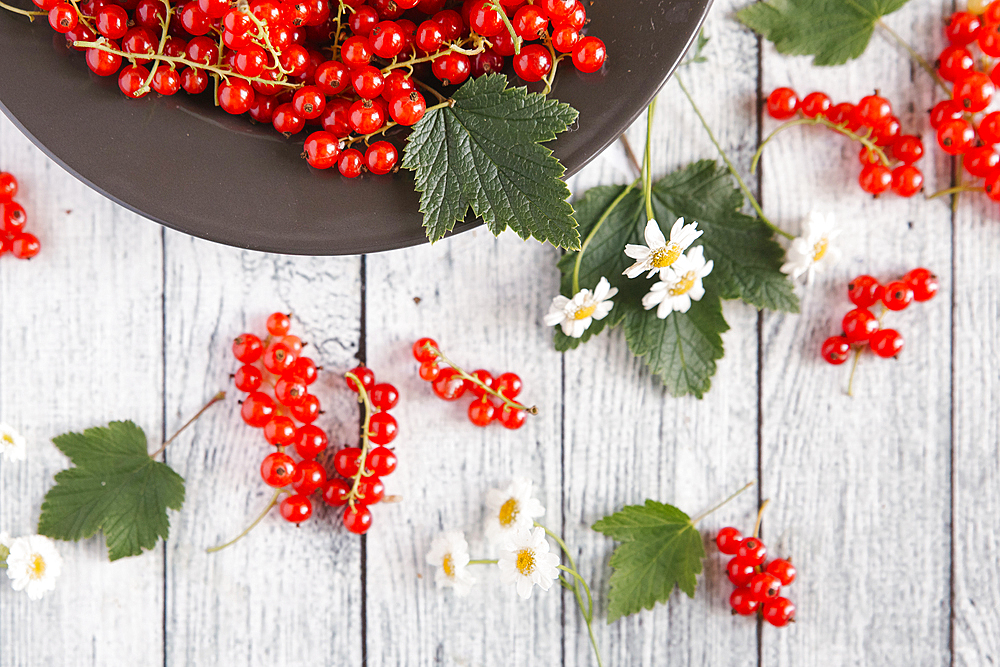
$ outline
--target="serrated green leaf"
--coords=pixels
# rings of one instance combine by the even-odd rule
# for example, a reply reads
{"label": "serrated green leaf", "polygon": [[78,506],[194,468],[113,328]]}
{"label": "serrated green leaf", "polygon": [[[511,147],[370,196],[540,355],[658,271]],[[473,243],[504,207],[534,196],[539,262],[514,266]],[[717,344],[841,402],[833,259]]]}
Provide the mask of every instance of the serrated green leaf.
{"label": "serrated green leaf", "polygon": [[644,505],[626,506],[622,510],[595,522],[593,529],[621,543],[615,550],[609,562],[614,571],[610,579],[608,624],[644,609],[652,609],[657,602],[665,603],[676,586],[692,598],[697,584],[696,576],[702,572],[702,560],[705,556],[701,537],[688,515],[675,507],[648,499]]}
{"label": "serrated green leaf", "polygon": [[868,45],[876,24],[882,17],[900,9],[909,0],[771,0],[752,4],[737,13],[738,20],[773,43],[780,53],[795,55],[814,55],[813,64],[819,66],[838,65],[860,56]]}
{"label": "serrated green leaf", "polygon": [[131,421],[109,423],[107,428],[92,428],[81,433],[68,433],[54,438],[55,445],[70,458],[75,467],[59,472],[55,477],[56,484],[46,495],[42,505],[38,533],[57,539],[76,541],[92,537],[99,530],[104,533],[111,560],[140,554],[143,549],[151,549],[159,538],[167,539],[169,532],[168,508],[179,510],[183,504],[185,492],[183,479],[165,464],[154,461],[147,453],[147,440],[143,431]]}
{"label": "serrated green leaf", "polygon": [[566,170],[541,142],[551,141],[576,120],[577,112],[567,105],[521,88],[507,88],[506,76],[495,74],[471,79],[453,95],[454,105],[430,111],[414,127],[405,147],[402,166],[415,172],[417,191],[421,193],[420,207],[428,237],[432,242],[443,238],[458,221],[464,220],[470,207],[475,215],[481,216],[492,233],[497,235],[509,227],[524,239],[531,237],[565,248],[578,248],[579,236],[567,185],[560,179]]}

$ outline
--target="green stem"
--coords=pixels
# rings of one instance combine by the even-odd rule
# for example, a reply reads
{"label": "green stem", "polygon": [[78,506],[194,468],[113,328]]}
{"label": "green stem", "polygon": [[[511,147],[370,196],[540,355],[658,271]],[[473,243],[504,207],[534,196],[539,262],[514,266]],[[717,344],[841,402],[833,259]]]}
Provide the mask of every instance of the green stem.
{"label": "green stem", "polygon": [[676,80],[695,112],[707,134],[736,180],[741,190],[747,198],[758,215],[759,219],[775,232],[789,239],[795,239],[793,235],[781,229],[772,223],[764,214],[760,205],[722,148],[706,120],[701,113],[694,100],[679,76],[675,75]]}
{"label": "green stem", "polygon": [[14,13],[28,17],[30,21],[34,21],[35,17],[40,16],[48,16],[47,12],[25,10],[12,6],[0,1],[0,7]]}
{"label": "green stem", "polygon": [[759,507],[758,512],[755,523],[753,534],[753,538],[759,538],[760,527],[761,525],[763,513],[765,509],[769,503],[769,499],[765,499]]}
{"label": "green stem", "polygon": [[237,542],[244,537],[263,520],[268,513],[277,503],[279,497],[282,492],[288,493],[285,489],[276,489],[270,501],[262,513],[242,532],[237,536],[224,544],[206,549],[206,553],[215,553]]}
{"label": "green stem", "polygon": [[551,39],[546,32],[544,40],[544,45],[548,48],[552,64],[549,73],[544,77],[545,85],[542,94],[547,95],[551,92],[559,63],[567,55],[563,54],[557,55],[553,46]]}
{"label": "green stem", "polygon": [[467,49],[463,48],[457,44],[450,45],[446,48],[425,56],[412,58],[405,61],[392,63],[381,70],[385,74],[392,70],[404,67],[408,67],[412,69],[412,65],[424,62],[430,62],[446,54],[454,52],[460,53],[467,56],[477,55],[486,49],[485,42],[480,38],[473,38],[475,49]]}
{"label": "green stem", "polygon": [[755,484],[755,481],[750,481],[745,485],[722,501],[691,520],[692,525],[696,524],[706,517],[713,513],[734,499]]}
{"label": "green stem", "polygon": [[[165,7],[165,15],[161,22],[161,38],[156,53],[157,56],[162,55],[168,35],[169,26],[173,12],[169,0],[161,0]],[[151,65],[149,74],[144,82],[135,94],[145,94],[149,92],[152,81],[155,75],[160,62],[159,58],[155,58]]]}
{"label": "green stem", "polygon": [[765,146],[779,133],[794,126],[805,125],[822,125],[860,143],[879,158],[883,165],[887,167],[891,166],[888,158],[882,149],[870,139],[869,134],[860,135],[848,129],[845,122],[841,124],[836,124],[821,115],[814,118],[801,118],[784,123],[771,132],[758,148],[752,160],[751,167],[751,173],[755,172]]}
{"label": "green stem", "polygon": [[581,245],[580,249],[577,253],[573,273],[573,294],[580,292],[579,275],[582,258],[585,251],[594,237],[611,213],[632,189],[638,184],[640,179],[638,179],[629,185],[617,196],[603,213],[585,239]]}
{"label": "green stem", "polygon": [[367,457],[370,448],[369,431],[373,407],[368,392],[359,378],[351,372],[346,372],[345,377],[353,381],[359,392],[359,401],[364,404],[365,412],[361,434],[361,449],[359,470],[354,477],[351,490],[347,495],[347,501],[353,511],[355,504],[355,500],[359,498],[358,491],[362,477],[364,476]]}
{"label": "green stem", "polygon": [[492,0],[491,6],[500,16],[507,30],[512,38],[514,46],[515,54],[519,54],[522,42],[522,38],[518,35],[508,17],[505,8],[500,4],[499,0]]}
{"label": "green stem", "polygon": [[959,185],[957,186],[938,191],[932,194],[927,196],[927,199],[932,199],[944,196],[955,194],[962,192],[981,192],[984,190],[980,187],[965,185]]}
{"label": "green stem", "polygon": [[653,212],[651,192],[652,188],[651,165],[651,139],[657,99],[654,97],[647,110],[647,128],[643,164],[644,172],[643,176],[644,180],[644,192],[647,220],[653,220],[655,216]]}
{"label": "green stem", "polygon": [[951,92],[944,81],[938,74],[928,61],[918,53],[901,37],[884,23],[883,19],[879,19],[876,24],[895,41],[907,51],[911,58],[925,70],[934,80],[941,89],[951,97]]}
{"label": "green stem", "polygon": [[847,395],[853,397],[853,382],[861,354],[862,350],[860,346],[856,348],[854,359],[850,373],[847,389]]}
{"label": "green stem", "polygon": [[166,448],[172,442],[187,428],[196,421],[211,407],[216,403],[226,398],[226,391],[220,391],[207,403],[190,419],[183,425],[168,439],[154,453],[150,454],[150,458],[155,460]]}
{"label": "green stem", "polygon": [[498,559],[473,559],[468,562],[469,565],[494,564],[498,563]]}
{"label": "green stem", "polygon": [[448,358],[438,348],[429,348],[439,359],[447,364],[454,370],[465,380],[475,385],[487,393],[502,401],[504,405],[513,409],[523,411],[536,416],[538,412],[537,406],[528,407],[516,401],[509,399],[485,384],[478,378],[467,373]]}

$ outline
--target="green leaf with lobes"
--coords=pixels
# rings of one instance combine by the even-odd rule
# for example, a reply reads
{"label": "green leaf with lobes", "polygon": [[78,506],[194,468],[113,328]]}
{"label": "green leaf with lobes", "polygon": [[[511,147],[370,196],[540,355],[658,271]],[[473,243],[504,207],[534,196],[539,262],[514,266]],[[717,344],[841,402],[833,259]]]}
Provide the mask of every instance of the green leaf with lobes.
{"label": "green leaf with lobes", "polygon": [[402,167],[414,171],[427,235],[432,242],[441,239],[472,211],[483,218],[490,231],[496,236],[509,227],[525,240],[530,237],[566,248],[579,247],[579,235],[569,200],[570,191],[561,178],[566,171],[549,149],[541,145],[567,129],[577,118],[577,112],[567,105],[521,88],[507,88],[507,79],[504,75],[492,74],[467,81],[453,96],[454,104],[430,111],[414,127],[405,147]]}
{"label": "green leaf with lobes", "polygon": [[152,549],[159,538],[167,539],[169,532],[168,508],[179,510],[184,502],[185,493],[184,480],[168,466],[149,457],[145,433],[131,421],[109,423],[108,427],[92,428],[80,433],[66,433],[53,439],[54,444],[69,457],[75,467],[56,473],[56,485],[45,495],[38,524],[38,533],[57,539],[77,541],[91,537],[100,530],[104,533],[111,561],[124,557],[138,555],[145,549]]}
{"label": "green leaf with lobes", "polygon": [[622,510],[595,522],[593,529],[621,543],[615,550],[610,560],[613,571],[610,581],[608,623],[644,609],[652,609],[657,602],[666,603],[676,586],[692,598],[697,584],[696,575],[700,574],[705,553],[701,537],[688,515],[674,506],[647,499],[644,505],[625,506]]}
{"label": "green leaf with lobes", "polygon": [[900,9],[909,0],[770,0],[752,4],[737,12],[738,20],[773,43],[780,53],[794,55],[814,55],[813,64],[819,66],[838,65],[860,56],[868,45],[876,24],[882,17]]}

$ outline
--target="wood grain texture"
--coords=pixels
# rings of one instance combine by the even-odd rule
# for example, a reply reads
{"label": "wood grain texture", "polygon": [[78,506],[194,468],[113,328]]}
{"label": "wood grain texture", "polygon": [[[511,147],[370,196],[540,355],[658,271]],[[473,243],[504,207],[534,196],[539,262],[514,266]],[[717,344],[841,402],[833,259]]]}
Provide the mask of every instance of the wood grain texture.
{"label": "wood grain texture", "polygon": [[[314,517],[296,528],[282,519],[276,507],[247,538],[220,552],[208,555],[204,549],[228,541],[262,512],[273,492],[260,478],[260,463],[271,450],[260,431],[242,423],[237,402],[244,395],[231,386],[229,375],[240,366],[231,353],[232,338],[247,330],[265,336],[265,320],[272,311],[293,312],[293,333],[309,344],[306,349],[317,364],[333,370],[352,367],[360,339],[360,258],[289,258],[233,249],[166,232],[166,422],[170,431],[180,426],[219,389],[229,388],[229,396],[166,451],[167,460],[187,480],[187,501],[167,550],[167,664],[288,665],[325,664],[335,655],[337,664],[361,664],[361,568],[359,540],[342,529],[338,515],[317,500]],[[328,413],[315,423],[328,431],[331,442],[357,442],[357,406],[335,372],[323,372],[312,388]]]}
{"label": "wood grain texture", "polygon": [[[162,381],[161,254],[159,227],[119,208],[80,183],[37,150],[4,117],[0,116],[0,170],[9,169],[21,180],[17,199],[28,211],[28,229],[40,238],[44,251],[31,261],[20,261],[7,254],[0,261],[0,420],[10,423],[30,441],[26,462],[0,462],[0,529],[17,536],[35,533],[41,499],[53,484],[53,475],[70,464],[49,440],[56,435],[125,419],[134,420],[156,444],[161,430]],[[36,602],[10,589],[6,576],[0,576],[0,665],[137,665],[162,663],[163,591],[163,546],[141,556],[109,565],[102,536],[79,543],[57,542],[64,564],[55,592]]]}
{"label": "wood grain texture", "polygon": [[[946,288],[936,300],[885,316],[883,324],[902,332],[908,345],[896,361],[882,360],[866,352],[857,371],[854,399],[844,393],[850,366],[831,367],[818,356],[823,339],[841,332],[840,319],[851,308],[845,286],[853,276],[867,272],[886,282],[917,266],[927,266],[947,277],[951,263],[951,220],[946,202],[915,197],[908,200],[888,194],[874,200],[859,189],[858,146],[821,128],[794,128],[768,146],[763,163],[764,210],[775,223],[792,230],[810,210],[833,211],[843,232],[837,242],[845,255],[835,269],[802,292],[801,316],[766,315],[764,329],[762,487],[770,503],[762,533],[774,556],[792,556],[801,574],[787,592],[798,608],[796,626],[784,632],[763,626],[762,665],[945,664],[949,663],[950,475],[949,357],[949,296]],[[808,59],[780,56],[768,45],[763,57],[763,91],[788,85],[804,94],[821,88],[837,101],[856,101],[877,87],[892,102],[905,131],[925,135],[930,156],[921,162],[929,193],[948,183],[949,164],[931,144],[926,112],[935,96],[931,80],[894,46],[876,34],[863,58],[836,69],[816,70]],[[894,30],[929,54],[941,49],[940,4],[920,0],[888,18]],[[765,131],[778,125],[768,118]]]}

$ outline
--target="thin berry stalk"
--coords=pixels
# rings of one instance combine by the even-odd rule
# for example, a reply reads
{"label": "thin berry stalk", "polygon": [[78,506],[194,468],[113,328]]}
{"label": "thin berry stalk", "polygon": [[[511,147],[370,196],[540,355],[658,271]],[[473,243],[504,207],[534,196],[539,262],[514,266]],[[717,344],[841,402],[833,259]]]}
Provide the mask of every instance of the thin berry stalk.
{"label": "thin berry stalk", "polygon": [[759,538],[759,533],[762,520],[763,513],[765,509],[769,503],[769,499],[765,499],[760,506],[757,515],[753,533],[753,538]]}
{"label": "thin berry stalk", "polygon": [[205,549],[207,553],[214,553],[234,544],[243,538],[257,526],[267,515],[272,508],[278,504],[278,499],[282,493],[289,493],[286,489],[280,488],[275,490],[270,501],[261,514],[243,531],[233,539],[221,545]]}
{"label": "thin berry stalk", "polygon": [[439,359],[447,364],[453,369],[465,380],[475,385],[487,393],[499,399],[507,406],[534,415],[538,414],[537,406],[528,407],[516,401],[510,399],[504,396],[484,383],[478,378],[467,373],[448,358],[437,348],[429,348]]}
{"label": "thin berry stalk", "polygon": [[691,524],[695,525],[708,516],[727,504],[755,484],[755,481],[750,481],[738,490],[723,500],[691,520]]}
{"label": "thin berry stalk", "polygon": [[547,96],[551,91],[554,80],[558,67],[560,61],[566,57],[566,54],[557,55],[553,46],[551,38],[546,31],[544,39],[544,44],[547,48],[550,54],[552,61],[551,69],[544,79],[546,85],[542,93]]}
{"label": "thin berry stalk", "polygon": [[154,452],[150,454],[150,458],[155,460],[166,448],[170,444],[187,428],[196,421],[210,408],[215,404],[226,398],[226,391],[219,391],[191,418],[183,425]]}
{"label": "thin berry stalk", "polygon": [[818,115],[814,118],[801,118],[789,121],[781,125],[769,134],[761,144],[754,155],[751,164],[751,173],[755,173],[764,148],[777,134],[791,127],[802,125],[822,125],[860,143],[875,155],[886,168],[891,166],[885,152],[870,139],[871,130],[862,135],[847,129],[847,121],[840,124],[834,123],[823,116]]}
{"label": "thin berry stalk", "polygon": [[353,381],[359,392],[359,401],[364,404],[365,411],[361,434],[361,445],[360,464],[358,472],[354,475],[351,489],[347,496],[347,500],[352,510],[355,506],[355,501],[358,497],[358,491],[361,479],[364,475],[367,458],[370,448],[369,430],[373,407],[368,392],[359,378],[353,372],[346,372],[345,377]]}
{"label": "thin berry stalk", "polygon": [[[457,44],[453,44],[432,54],[424,56],[411,58],[405,61],[398,62],[394,62],[382,69],[383,74],[402,67],[407,67],[412,69],[412,65],[432,61],[443,55],[454,52],[469,56],[476,55],[486,50],[486,44],[482,37],[474,35],[467,40],[463,40]],[[474,49],[465,49],[458,45],[463,44],[470,40],[476,45]]]}
{"label": "thin berry stalk", "polygon": [[0,8],[4,9],[11,12],[28,17],[29,21],[33,22],[36,17],[43,16],[47,17],[48,13],[40,11],[30,11],[17,8],[0,1]]}
{"label": "thin berry stalk", "polygon": [[[172,15],[174,11],[170,4],[169,0],[162,0],[165,7],[165,16],[160,22],[162,32],[156,55],[160,57],[163,53],[168,36],[168,31]],[[149,75],[137,92],[144,94],[149,92],[152,81],[160,62],[160,58],[155,58],[150,69]]]}
{"label": "thin berry stalk", "polygon": [[[345,146],[350,146],[358,142],[363,141],[367,143],[373,137],[383,134],[388,130],[399,125],[397,122],[391,121],[386,123],[379,129],[366,135],[352,137],[345,142]],[[430,111],[447,107],[452,107],[456,104],[454,99],[447,99],[442,102],[431,107],[427,107],[425,113]]]}
{"label": "thin berry stalk", "polygon": [[507,15],[505,10],[498,0],[491,0],[491,7],[498,12],[503,22],[513,41],[515,54],[519,54],[522,43],[522,39],[516,32]]}

